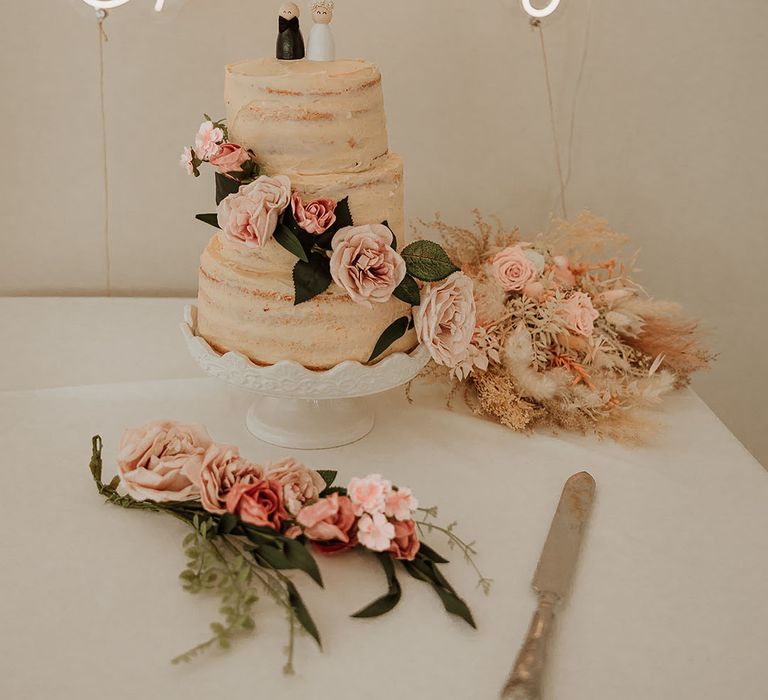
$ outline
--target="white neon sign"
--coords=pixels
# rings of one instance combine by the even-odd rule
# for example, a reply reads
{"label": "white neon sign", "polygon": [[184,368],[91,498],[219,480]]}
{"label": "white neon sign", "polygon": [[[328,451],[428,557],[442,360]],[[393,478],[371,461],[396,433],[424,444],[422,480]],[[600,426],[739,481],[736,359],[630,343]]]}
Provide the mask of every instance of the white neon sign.
{"label": "white neon sign", "polygon": [[551,15],[556,10],[560,3],[560,0],[551,0],[544,8],[538,8],[534,7],[531,0],[522,0],[523,9],[532,17],[537,18],[542,18]]}
{"label": "white neon sign", "polygon": [[[110,10],[128,3],[131,0],[82,0],[87,4],[98,10]],[[159,12],[163,10],[165,4],[165,0],[155,0],[154,11]]]}

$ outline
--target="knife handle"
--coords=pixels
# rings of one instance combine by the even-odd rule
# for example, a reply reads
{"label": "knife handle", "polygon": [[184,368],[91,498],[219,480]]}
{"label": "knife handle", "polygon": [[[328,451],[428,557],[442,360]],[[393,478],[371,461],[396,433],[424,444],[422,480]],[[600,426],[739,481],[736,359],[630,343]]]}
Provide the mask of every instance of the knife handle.
{"label": "knife handle", "polygon": [[542,594],[539,599],[539,605],[533,617],[527,636],[519,653],[511,674],[501,693],[502,700],[539,700],[541,696],[542,679],[544,671],[548,645],[554,625],[555,615],[555,608],[559,599],[555,596]]}

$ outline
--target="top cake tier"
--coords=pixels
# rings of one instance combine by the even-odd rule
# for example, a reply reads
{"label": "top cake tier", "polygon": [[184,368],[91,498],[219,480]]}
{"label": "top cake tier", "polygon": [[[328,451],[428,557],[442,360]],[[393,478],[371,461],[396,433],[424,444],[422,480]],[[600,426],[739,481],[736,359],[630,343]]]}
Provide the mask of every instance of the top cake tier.
{"label": "top cake tier", "polygon": [[252,150],[268,174],[307,175],[367,171],[389,151],[380,71],[373,65],[363,60],[341,60],[326,62],[256,59],[227,66],[225,94],[230,140]]}

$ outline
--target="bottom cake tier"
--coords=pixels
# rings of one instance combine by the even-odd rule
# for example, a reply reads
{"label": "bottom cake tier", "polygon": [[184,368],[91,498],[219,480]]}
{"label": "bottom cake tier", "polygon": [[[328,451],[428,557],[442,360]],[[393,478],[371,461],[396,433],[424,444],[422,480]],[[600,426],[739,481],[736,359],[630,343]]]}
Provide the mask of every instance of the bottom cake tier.
{"label": "bottom cake tier", "polygon": [[[296,258],[272,240],[263,249],[247,250],[224,245],[215,234],[202,255],[199,276],[198,315],[198,332],[218,352],[237,351],[258,364],[269,365],[285,360],[295,361],[310,369],[325,370],[347,360],[367,362],[380,335],[395,320],[409,313],[410,306],[394,298],[383,304],[377,303],[370,309],[355,303],[340,289],[333,284],[327,292],[295,307],[292,268]],[[378,359],[393,353],[411,351],[417,343],[414,331],[410,331]]]}

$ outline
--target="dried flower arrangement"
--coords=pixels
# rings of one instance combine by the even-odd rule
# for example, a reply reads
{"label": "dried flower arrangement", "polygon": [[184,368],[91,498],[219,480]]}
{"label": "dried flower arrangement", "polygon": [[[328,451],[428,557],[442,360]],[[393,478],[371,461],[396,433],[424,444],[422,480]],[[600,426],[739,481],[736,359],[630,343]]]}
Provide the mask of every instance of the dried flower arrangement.
{"label": "dried flower arrangement", "polygon": [[475,210],[475,230],[449,225],[438,217],[432,222],[420,221],[414,228],[418,237],[437,234],[451,259],[473,281],[476,310],[475,330],[466,352],[454,354],[449,362],[433,353],[436,364],[427,369],[426,376],[450,380],[453,394],[461,390],[472,409],[518,432],[541,427],[595,434],[631,444],[642,444],[656,431],[657,423],[645,410],[659,404],[666,393],[687,386],[693,373],[707,368],[715,357],[703,346],[697,322],[687,318],[676,304],[652,298],[632,278],[635,257],[621,258],[627,238],[611,230],[606,222],[585,211],[572,221],[555,222],[551,231],[523,241],[517,228],[510,230],[487,220]]}

